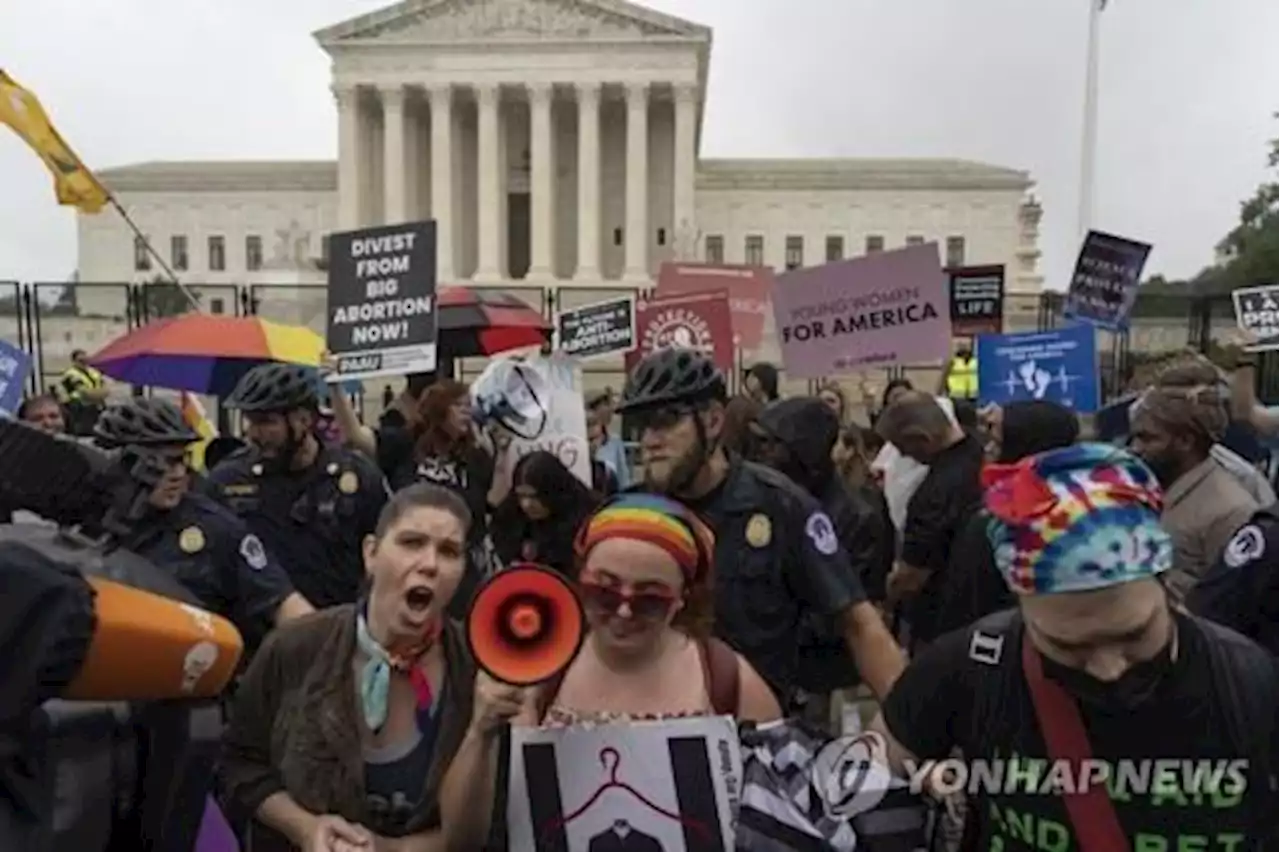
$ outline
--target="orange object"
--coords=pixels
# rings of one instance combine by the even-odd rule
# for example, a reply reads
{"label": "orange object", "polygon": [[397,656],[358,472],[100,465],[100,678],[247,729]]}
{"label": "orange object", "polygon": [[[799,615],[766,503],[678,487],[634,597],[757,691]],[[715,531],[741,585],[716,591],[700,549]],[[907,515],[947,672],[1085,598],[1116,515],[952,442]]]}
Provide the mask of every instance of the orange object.
{"label": "orange object", "polygon": [[92,576],[87,580],[94,590],[96,626],[84,664],[62,697],[75,700],[121,701],[217,697],[233,677],[243,651],[243,641],[237,629],[225,619],[194,606]]}
{"label": "orange object", "polygon": [[495,679],[515,686],[528,686],[548,680],[564,669],[575,657],[585,636],[585,624],[581,605],[570,583],[556,571],[524,562],[491,577],[476,593],[467,620],[467,639],[477,665]]}

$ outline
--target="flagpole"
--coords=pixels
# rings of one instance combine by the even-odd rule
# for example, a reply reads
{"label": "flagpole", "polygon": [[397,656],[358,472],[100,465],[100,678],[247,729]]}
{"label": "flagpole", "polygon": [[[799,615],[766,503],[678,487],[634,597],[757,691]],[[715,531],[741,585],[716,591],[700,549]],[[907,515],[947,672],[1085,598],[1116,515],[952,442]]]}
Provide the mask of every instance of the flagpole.
{"label": "flagpole", "polygon": [[1079,239],[1083,241],[1093,223],[1093,215],[1096,145],[1097,141],[1098,81],[1100,26],[1101,15],[1107,0],[1087,0],[1089,7],[1088,32],[1086,54],[1084,110],[1083,118],[1080,174],[1078,224]]}
{"label": "flagpole", "polygon": [[174,272],[154,248],[147,237],[132,219],[128,213],[113,194],[108,191],[107,196],[111,204],[141,242],[147,252],[168,276],[171,283],[178,287],[196,312],[202,312],[202,307],[198,299],[190,289],[180,281]]}

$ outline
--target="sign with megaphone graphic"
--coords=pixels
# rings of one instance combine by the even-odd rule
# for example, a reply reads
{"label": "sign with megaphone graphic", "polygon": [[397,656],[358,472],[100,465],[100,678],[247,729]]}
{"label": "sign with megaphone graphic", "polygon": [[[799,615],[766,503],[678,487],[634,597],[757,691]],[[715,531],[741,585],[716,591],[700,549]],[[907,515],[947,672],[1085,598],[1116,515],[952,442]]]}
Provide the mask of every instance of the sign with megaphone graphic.
{"label": "sign with megaphone graphic", "polygon": [[494,679],[514,686],[529,686],[546,681],[569,665],[577,654],[585,635],[585,623],[582,607],[569,581],[556,571],[529,563],[517,563],[490,578],[475,594],[467,619],[467,639],[475,663]]}

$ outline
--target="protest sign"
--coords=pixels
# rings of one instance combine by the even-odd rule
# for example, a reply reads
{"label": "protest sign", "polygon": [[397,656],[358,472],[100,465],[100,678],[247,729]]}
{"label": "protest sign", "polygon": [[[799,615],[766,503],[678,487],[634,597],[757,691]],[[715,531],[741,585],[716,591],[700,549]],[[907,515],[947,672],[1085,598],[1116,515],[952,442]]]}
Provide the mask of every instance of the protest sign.
{"label": "protest sign", "polygon": [[731,852],[734,848],[734,825],[743,778],[742,759],[736,723],[729,717],[700,717],[677,720],[563,728],[512,727],[507,818],[509,848],[533,852],[640,850],[644,852]]}
{"label": "protest sign", "polygon": [[1049,400],[1082,413],[1095,412],[1101,403],[1095,327],[1082,323],[1050,331],[1003,335],[982,335],[977,338],[977,353],[980,402],[1002,404],[1017,400]]}
{"label": "protest sign", "polygon": [[626,367],[629,372],[640,359],[654,350],[664,348],[687,348],[700,350],[710,354],[718,367],[728,375],[734,371],[734,352],[732,324],[728,300],[725,291],[658,297],[638,304],[636,318],[638,346],[626,355]]}
{"label": "protest sign", "polygon": [[538,374],[538,403],[546,413],[545,422],[534,438],[513,435],[510,450],[516,460],[536,450],[545,450],[557,456],[567,469],[590,488],[592,484],[591,457],[587,435],[581,371],[570,357],[560,352],[548,357],[539,356],[523,359],[522,364]]}
{"label": "protest sign", "polygon": [[327,347],[338,363],[330,381],[433,371],[436,366],[437,326],[435,296],[436,235],[434,222],[418,222],[331,234],[329,244]]}
{"label": "protest sign", "polygon": [[1148,244],[1096,231],[1089,231],[1081,248],[1065,301],[1064,318],[1082,321],[1108,330],[1119,331],[1128,327],[1130,313],[1137,296],[1141,273],[1151,249]]}
{"label": "protest sign", "polygon": [[1274,351],[1280,348],[1280,322],[1277,317],[1280,312],[1280,285],[1264,285],[1255,287],[1238,289],[1232,293],[1238,327],[1251,336],[1255,341],[1245,348],[1249,351]]}
{"label": "protest sign", "polygon": [[562,311],[557,316],[556,325],[558,350],[583,359],[629,351],[636,346],[636,312],[635,299],[629,296]]}
{"label": "protest sign", "polygon": [[21,404],[24,387],[32,367],[32,357],[24,350],[4,340],[0,340],[0,414],[13,416]]}
{"label": "protest sign", "polygon": [[1005,267],[1001,265],[953,268],[946,271],[949,279],[950,309],[953,336],[966,337],[981,334],[999,334],[1003,329],[1003,320],[1005,281]]}
{"label": "protest sign", "polygon": [[772,268],[735,265],[664,262],[661,266],[655,291],[656,296],[725,292],[728,296],[734,344],[748,350],[757,349],[761,344],[774,278]]}
{"label": "protest sign", "polygon": [[792,271],[780,276],[772,298],[783,359],[788,378],[819,378],[839,372],[908,363],[938,363],[950,356],[951,328],[947,280],[940,266],[936,244],[931,243]]}

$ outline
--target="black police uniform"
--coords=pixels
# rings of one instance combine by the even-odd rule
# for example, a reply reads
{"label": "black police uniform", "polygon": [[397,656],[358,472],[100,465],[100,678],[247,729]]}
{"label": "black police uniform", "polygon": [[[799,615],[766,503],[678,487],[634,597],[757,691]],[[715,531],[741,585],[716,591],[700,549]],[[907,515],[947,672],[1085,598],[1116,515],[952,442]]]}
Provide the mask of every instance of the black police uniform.
{"label": "black police uniform", "polygon": [[1188,594],[1186,604],[1193,613],[1228,627],[1251,639],[1275,655],[1278,643],[1277,605],[1280,565],[1280,544],[1278,540],[1278,522],[1274,512],[1264,511],[1258,513],[1236,532],[1217,562]]}
{"label": "black police uniform", "polygon": [[231,620],[240,631],[248,648],[255,648],[271,629],[279,606],[294,590],[288,575],[241,518],[205,495],[189,493],[171,510],[154,515],[152,521],[143,525],[124,542],[128,548],[171,574],[208,609]]}
{"label": "black police uniform", "polygon": [[771,686],[786,707],[795,696],[802,618],[811,613],[826,617],[837,616],[855,604],[866,600],[865,591],[838,539],[834,526],[815,499],[784,475],[769,468],[733,456],[726,479],[712,494],[688,504],[709,522],[716,535],[714,580],[715,633],[741,653]]}
{"label": "black police uniform", "polygon": [[312,467],[301,471],[277,471],[252,448],[245,448],[231,455],[210,472],[204,485],[207,492],[242,518],[284,567],[295,587],[317,609],[356,601],[360,593],[364,575],[362,544],[365,536],[372,533],[389,494],[382,474],[368,459],[346,448],[322,446]]}

